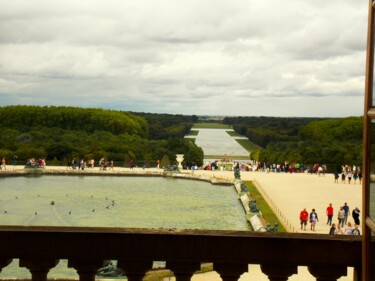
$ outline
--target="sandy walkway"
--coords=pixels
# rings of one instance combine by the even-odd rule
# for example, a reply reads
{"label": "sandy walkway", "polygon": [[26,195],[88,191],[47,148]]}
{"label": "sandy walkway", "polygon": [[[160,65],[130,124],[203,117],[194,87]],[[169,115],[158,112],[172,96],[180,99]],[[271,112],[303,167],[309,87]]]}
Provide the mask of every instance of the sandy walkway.
{"label": "sandy walkway", "polygon": [[[329,203],[332,203],[334,210],[333,222],[337,223],[337,213],[340,206],[347,202],[351,209],[358,206],[361,210],[361,203],[362,193],[360,183],[352,184],[334,183],[334,178],[332,174],[328,174],[324,177],[319,177],[316,175],[275,173],[251,172],[241,172],[241,180],[254,180],[258,182],[265,197],[267,197],[277,214],[292,232],[314,233],[311,231],[300,231],[299,214],[304,207],[309,211],[314,207],[318,214],[320,220],[317,224],[315,233],[323,233],[328,234],[330,227],[325,223],[327,222],[326,209]],[[261,281],[269,279],[261,272],[259,265],[249,265],[249,272],[242,275],[239,281],[246,281],[257,280]],[[299,274],[288,278],[292,281],[307,280],[316,280],[309,273],[306,267],[298,267]],[[221,280],[219,276],[215,273],[207,273],[194,276],[193,281],[212,281]],[[212,172],[212,176],[219,178],[229,178],[233,177],[233,172],[229,171],[222,171]],[[353,271],[350,267],[347,277],[343,277],[338,280],[353,280]],[[211,172],[210,171],[195,171],[196,174],[206,174]],[[349,221],[353,221],[350,215]]]}
{"label": "sandy walkway", "polygon": [[[361,210],[362,191],[359,182],[350,184],[336,183],[334,183],[334,178],[332,174],[328,174],[320,177],[316,175],[281,173],[245,172],[241,172],[241,179],[254,181],[259,184],[260,190],[265,198],[269,201],[271,206],[287,227],[292,232],[296,232],[313,233],[310,231],[300,231],[299,213],[305,207],[309,213],[314,207],[320,220],[317,224],[315,233],[329,233],[330,226],[326,224],[327,220],[326,209],[329,203],[332,203],[334,210],[333,222],[337,223],[337,214],[340,206],[347,202],[350,208],[350,214],[349,221],[353,222],[351,216],[351,212],[353,208],[357,207]],[[195,176],[203,175],[218,178],[228,179],[233,178],[233,171],[194,171]]]}

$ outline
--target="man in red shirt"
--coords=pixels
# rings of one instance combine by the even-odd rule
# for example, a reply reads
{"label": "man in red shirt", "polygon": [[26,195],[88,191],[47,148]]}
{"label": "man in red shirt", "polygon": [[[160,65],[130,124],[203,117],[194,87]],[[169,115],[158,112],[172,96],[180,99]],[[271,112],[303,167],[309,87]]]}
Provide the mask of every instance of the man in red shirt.
{"label": "man in red shirt", "polygon": [[331,225],[332,223],[332,219],[334,211],[331,203],[330,203],[326,210],[327,218],[328,216],[327,223],[327,224]]}
{"label": "man in red shirt", "polygon": [[304,208],[300,213],[300,219],[301,227],[301,231],[302,229],[306,230],[306,227],[308,219],[309,214],[308,213],[306,210],[306,208]]}

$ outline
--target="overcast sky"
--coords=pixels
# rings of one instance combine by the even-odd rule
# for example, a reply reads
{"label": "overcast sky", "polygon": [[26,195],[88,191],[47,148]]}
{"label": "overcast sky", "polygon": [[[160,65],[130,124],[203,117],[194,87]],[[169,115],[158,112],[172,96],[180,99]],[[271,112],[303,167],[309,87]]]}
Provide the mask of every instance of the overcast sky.
{"label": "overcast sky", "polygon": [[0,0],[0,105],[59,105],[102,108],[141,112],[208,115],[338,117],[356,116],[363,115],[364,103],[364,85],[368,0],[145,0]]}

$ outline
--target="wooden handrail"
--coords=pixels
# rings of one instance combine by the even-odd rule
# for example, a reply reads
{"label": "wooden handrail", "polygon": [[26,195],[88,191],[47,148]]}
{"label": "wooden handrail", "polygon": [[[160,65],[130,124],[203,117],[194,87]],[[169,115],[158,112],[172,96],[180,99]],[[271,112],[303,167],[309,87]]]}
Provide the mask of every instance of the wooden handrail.
{"label": "wooden handrail", "polygon": [[153,261],[166,261],[167,267],[173,271],[178,281],[188,281],[195,270],[198,270],[201,263],[211,262],[224,281],[237,280],[241,274],[247,271],[248,264],[260,264],[263,272],[272,280],[287,280],[290,275],[297,274],[297,266],[307,266],[311,274],[319,280],[336,280],[347,273],[347,267],[354,267],[356,273],[361,272],[361,240],[359,236],[340,235],[273,233],[261,233],[242,231],[194,230],[160,229],[65,227],[50,227],[0,226],[0,269],[9,264],[12,259],[20,259],[20,265],[30,270],[33,281],[46,281],[49,270],[55,266],[60,259],[67,259],[69,267],[75,268],[82,281],[94,281],[96,270],[102,266],[104,260],[117,260],[120,268],[124,270],[129,281],[141,281],[146,271],[151,269]]}

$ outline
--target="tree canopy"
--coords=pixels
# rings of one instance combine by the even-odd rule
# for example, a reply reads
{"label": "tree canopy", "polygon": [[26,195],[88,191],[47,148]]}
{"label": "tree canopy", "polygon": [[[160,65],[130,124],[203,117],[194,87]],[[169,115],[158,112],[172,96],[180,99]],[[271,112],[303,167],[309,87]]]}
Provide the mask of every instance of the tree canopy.
{"label": "tree canopy", "polygon": [[[130,112],[88,108],[67,107],[11,106],[0,107],[0,156],[10,158],[16,155],[21,161],[32,157],[36,158],[45,157],[49,160],[66,160],[74,157],[88,159],[98,159],[103,157],[117,161],[127,161],[128,159],[147,160],[161,159],[164,155],[168,155],[169,159],[174,160],[176,153],[186,153],[193,149],[197,150],[199,155],[200,149],[189,140],[182,138],[192,126],[191,120],[195,120],[193,116],[146,114],[135,114]],[[203,161],[203,151],[201,157]]]}
{"label": "tree canopy", "polygon": [[288,118],[266,117],[233,117],[231,118],[225,118],[224,122],[233,126],[234,130],[243,135],[247,136],[252,142],[263,147],[264,149],[256,153],[254,158],[262,162],[281,163],[285,161],[309,164],[318,163],[322,164],[324,163],[334,167],[340,166],[346,164],[358,164],[362,163],[362,143],[363,117],[331,118]]}

